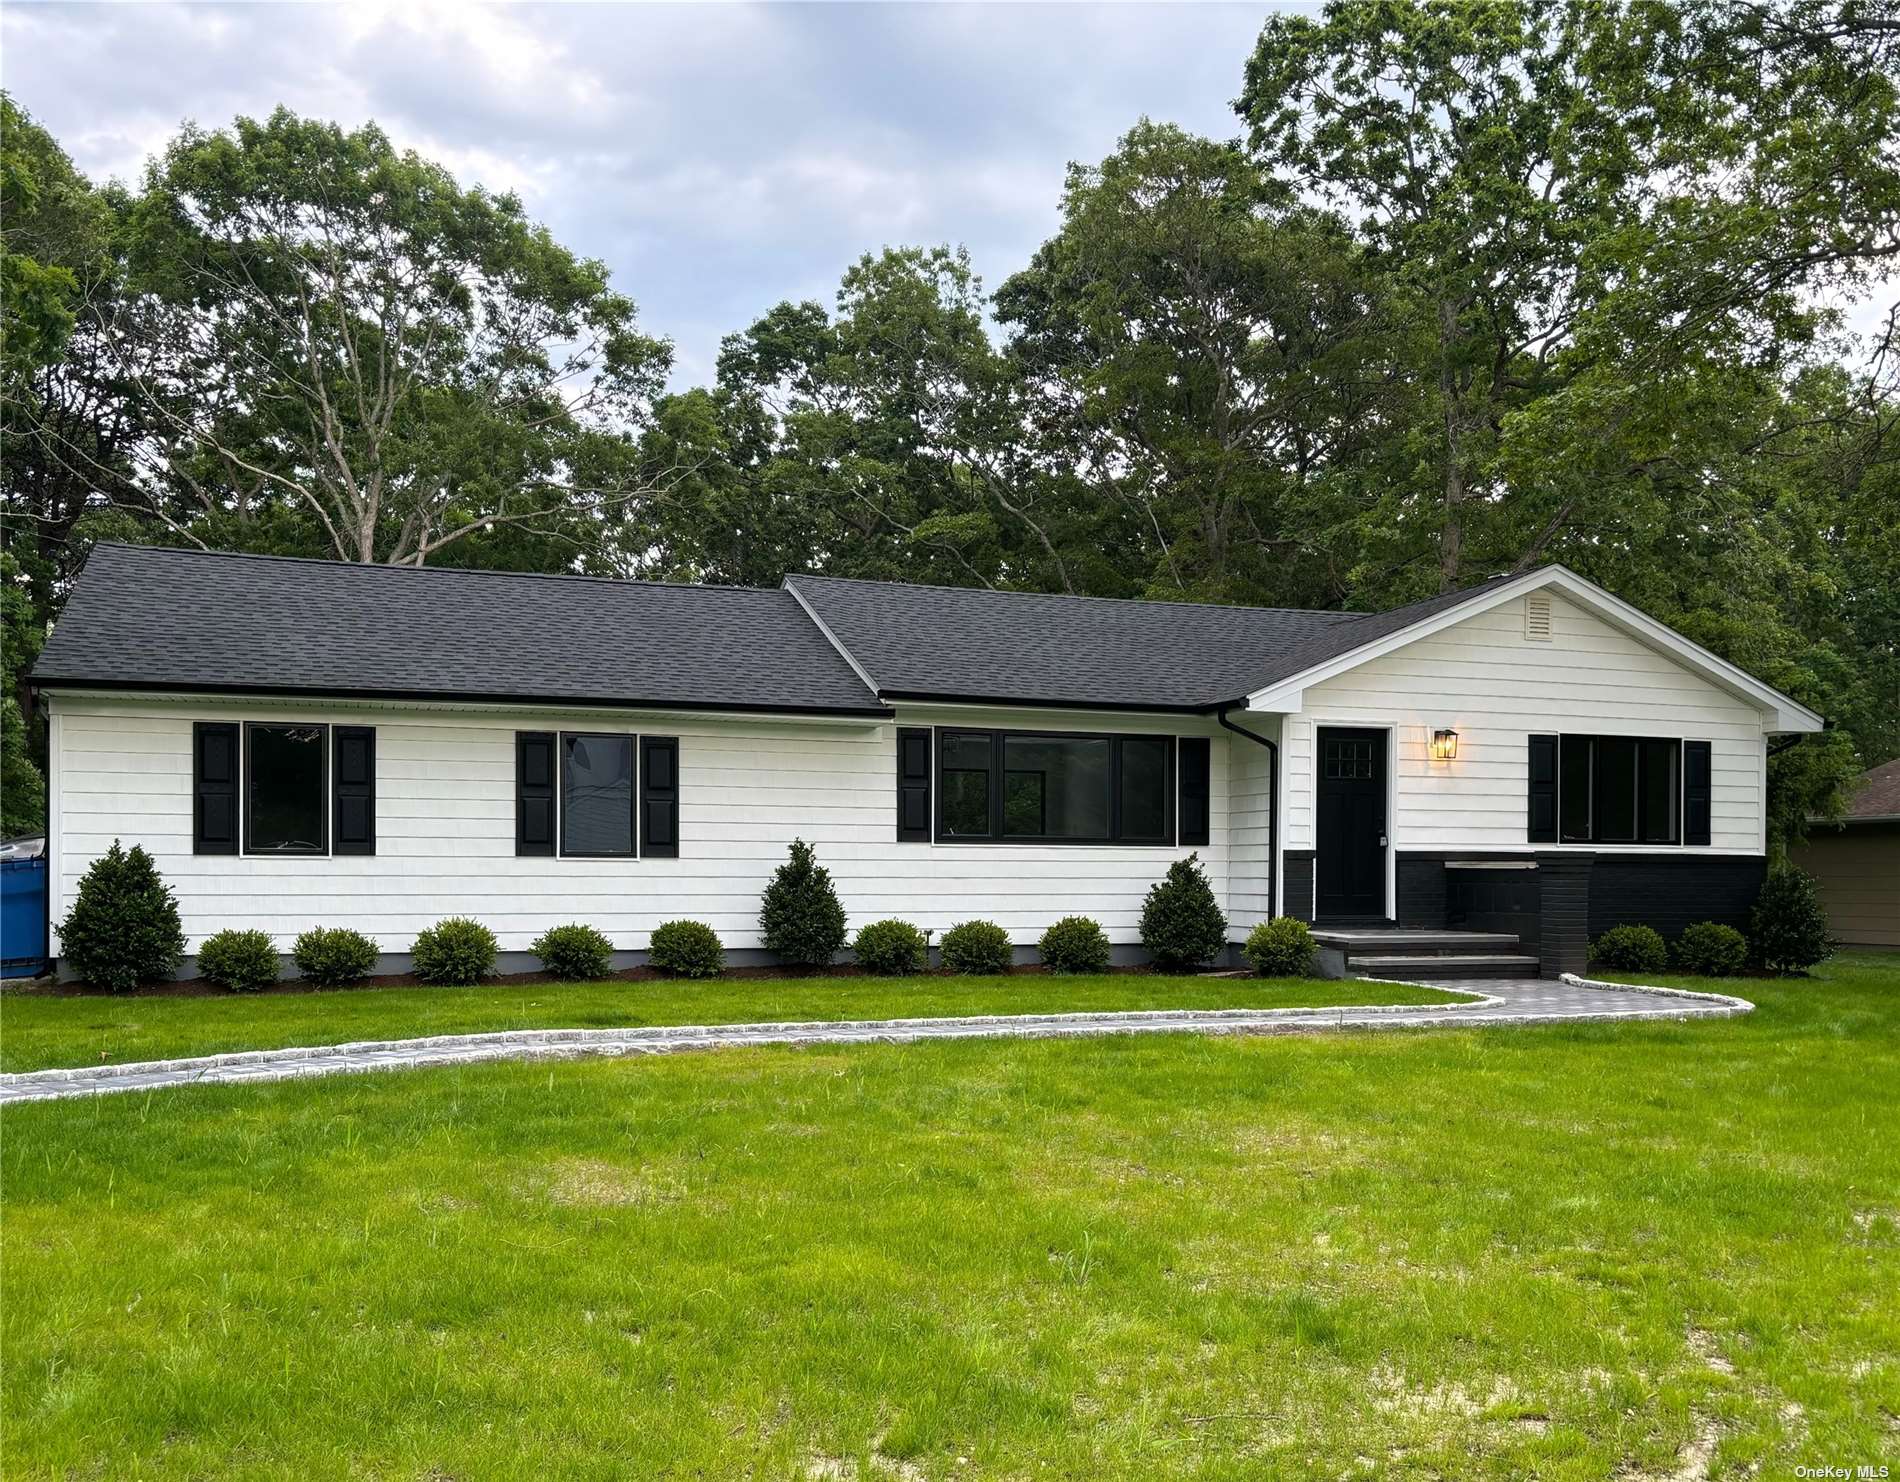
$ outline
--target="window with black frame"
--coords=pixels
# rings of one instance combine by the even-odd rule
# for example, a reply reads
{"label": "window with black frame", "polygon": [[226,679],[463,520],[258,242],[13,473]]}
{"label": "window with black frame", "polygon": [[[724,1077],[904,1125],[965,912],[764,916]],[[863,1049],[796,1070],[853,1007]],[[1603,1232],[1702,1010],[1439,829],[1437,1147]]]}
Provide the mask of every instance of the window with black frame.
{"label": "window with black frame", "polygon": [[328,781],[328,726],[248,722],[245,728],[246,762],[245,850],[251,854],[321,854],[327,851]]}
{"label": "window with black frame", "polygon": [[1166,736],[1120,736],[948,729],[939,733],[937,749],[939,801],[937,838],[944,841],[1169,844],[1173,834],[1173,738]]}
{"label": "window with black frame", "polygon": [[1565,735],[1560,738],[1558,784],[1561,841],[1615,844],[1675,844],[1681,842],[1682,742],[1673,738]]}
{"label": "window with black frame", "polygon": [[632,735],[562,733],[561,853],[570,856],[615,857],[634,854],[635,824],[635,739]]}

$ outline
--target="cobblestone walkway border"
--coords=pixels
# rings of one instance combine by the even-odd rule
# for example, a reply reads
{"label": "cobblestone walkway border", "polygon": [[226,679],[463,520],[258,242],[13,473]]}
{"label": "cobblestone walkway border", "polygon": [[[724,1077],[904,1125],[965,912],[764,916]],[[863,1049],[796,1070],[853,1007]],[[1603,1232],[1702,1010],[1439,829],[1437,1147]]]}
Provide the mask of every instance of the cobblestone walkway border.
{"label": "cobblestone walkway border", "polygon": [[1255,1036],[1360,1029],[1408,1029],[1728,1017],[1752,1011],[1751,1002],[1728,995],[1600,982],[1568,976],[1560,980],[1477,980],[1425,985],[1468,994],[1467,1002],[1432,1005],[1373,1005],[1332,1008],[1134,1011],[1095,1013],[520,1031],[299,1047],[0,1075],[0,1105],[202,1084],[252,1083],[324,1075],[430,1066],[628,1056],[759,1045],[897,1044],[967,1038],[1071,1038],[1160,1033]]}

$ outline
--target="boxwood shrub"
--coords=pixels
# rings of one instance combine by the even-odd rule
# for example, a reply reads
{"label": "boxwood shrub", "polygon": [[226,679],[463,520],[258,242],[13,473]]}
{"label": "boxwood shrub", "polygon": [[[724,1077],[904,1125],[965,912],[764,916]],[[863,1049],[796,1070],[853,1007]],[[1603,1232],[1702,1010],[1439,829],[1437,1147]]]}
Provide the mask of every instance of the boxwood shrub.
{"label": "boxwood shrub", "polygon": [[352,929],[317,927],[301,933],[293,943],[292,958],[303,978],[322,986],[341,986],[363,981],[373,971],[379,955],[376,945],[365,935]]}
{"label": "boxwood shrub", "polygon": [[1317,953],[1317,946],[1306,923],[1296,918],[1283,916],[1255,925],[1242,948],[1242,954],[1256,975],[1267,977],[1300,977],[1310,973]]}
{"label": "boxwood shrub", "polygon": [[82,980],[113,991],[129,991],[141,982],[169,977],[184,955],[185,940],[175,899],[149,854],[137,844],[127,851],[116,839],[108,851],[93,862],[82,878],[73,906],[58,928],[64,958]]}
{"label": "boxwood shrub", "polygon": [[1006,972],[1012,964],[1013,954],[1009,936],[1003,928],[989,921],[977,920],[958,924],[945,933],[941,946],[942,961],[945,967],[956,973],[978,975],[992,975]]}
{"label": "boxwood shrub", "polygon": [[1598,938],[1592,949],[1592,961],[1601,967],[1623,972],[1654,973],[1666,971],[1668,964],[1668,953],[1663,938],[1651,927],[1644,925],[1623,925],[1608,929]]}
{"label": "boxwood shrub", "polygon": [[1038,945],[1043,964],[1052,971],[1081,973],[1106,972],[1110,961],[1110,945],[1099,924],[1088,917],[1072,916],[1057,921],[1044,932]]}
{"label": "boxwood shrub", "polygon": [[691,920],[678,920],[662,924],[652,932],[649,950],[649,963],[655,970],[676,976],[697,979],[717,976],[724,967],[724,949],[715,931],[706,924]]}
{"label": "boxwood shrub", "polygon": [[828,966],[847,940],[847,917],[826,869],[817,865],[812,846],[797,838],[790,847],[790,858],[776,870],[762,897],[760,920],[763,945],[790,965],[810,967]]}
{"label": "boxwood shrub", "polygon": [[1677,967],[1687,974],[1716,977],[1732,976],[1742,971],[1747,962],[1748,946],[1743,934],[1729,925],[1704,921],[1687,927],[1675,945],[1674,954]]}
{"label": "boxwood shrub", "polygon": [[928,939],[925,933],[910,923],[893,918],[867,924],[858,931],[853,946],[859,965],[869,972],[880,975],[909,975],[924,971],[928,965]]}
{"label": "boxwood shrub", "polygon": [[417,978],[426,983],[449,986],[473,985],[492,973],[497,955],[497,940],[488,928],[472,919],[451,916],[420,932],[412,947],[413,970]]}
{"label": "boxwood shrub", "polygon": [[1158,969],[1170,971],[1193,967],[1210,961],[1224,948],[1227,922],[1195,854],[1172,863],[1162,880],[1152,886],[1144,902],[1140,928],[1141,940]]}
{"label": "boxwood shrub", "polygon": [[1812,876],[1786,865],[1770,874],[1762,887],[1750,919],[1750,937],[1755,957],[1764,967],[1777,972],[1801,971],[1826,959],[1835,949]]}
{"label": "boxwood shrub", "polygon": [[531,944],[531,951],[541,960],[544,970],[557,979],[568,981],[593,981],[609,975],[612,943],[593,926],[583,923],[570,923],[548,929]]}
{"label": "boxwood shrub", "polygon": [[278,982],[282,964],[271,937],[261,930],[225,929],[210,936],[201,944],[197,956],[198,971],[202,978],[235,991],[258,991]]}

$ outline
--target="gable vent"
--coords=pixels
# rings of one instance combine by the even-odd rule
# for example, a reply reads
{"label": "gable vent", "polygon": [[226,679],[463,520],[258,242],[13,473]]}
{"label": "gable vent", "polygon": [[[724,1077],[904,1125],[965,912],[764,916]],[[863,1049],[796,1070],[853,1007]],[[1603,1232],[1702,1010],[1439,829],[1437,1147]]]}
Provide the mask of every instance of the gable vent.
{"label": "gable vent", "polygon": [[1525,621],[1525,638],[1530,641],[1547,642],[1552,639],[1552,612],[1550,596],[1546,593],[1534,593],[1526,596],[1524,613]]}

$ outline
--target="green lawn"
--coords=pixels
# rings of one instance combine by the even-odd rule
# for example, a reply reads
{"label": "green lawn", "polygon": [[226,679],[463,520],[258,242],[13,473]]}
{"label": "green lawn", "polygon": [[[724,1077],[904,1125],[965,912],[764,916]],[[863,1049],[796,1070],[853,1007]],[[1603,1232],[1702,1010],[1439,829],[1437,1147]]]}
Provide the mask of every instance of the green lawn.
{"label": "green lawn", "polygon": [[4,1112],[5,1262],[0,1268],[0,1474],[27,1477],[727,1478],[1526,1477],[1792,1476],[1795,1464],[1900,1465],[1900,963],[1856,958],[1805,982],[1743,984],[1759,1013],[1727,1021],[1240,1039],[1185,1037],[747,1050],[648,1059],[470,1067],[19,1105]]}
{"label": "green lawn", "polygon": [[609,981],[589,984],[488,984],[471,988],[367,988],[322,992],[202,997],[62,997],[36,992],[0,995],[0,1069],[9,1072],[290,1046],[529,1028],[596,1028],[798,1020],[828,1020],[1147,1009],[1311,1007],[1462,1001],[1462,995],[1395,985],[1316,980],[1259,980],[1132,974],[1072,977],[1033,974],[990,978],[930,977]]}

